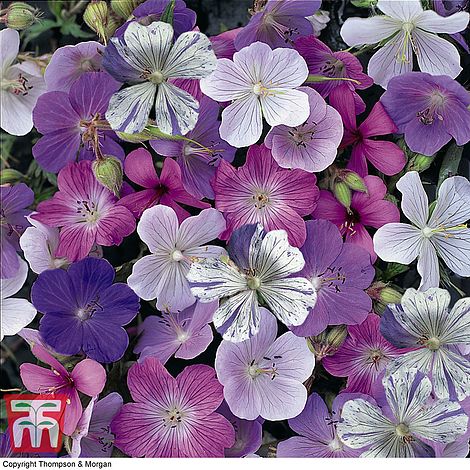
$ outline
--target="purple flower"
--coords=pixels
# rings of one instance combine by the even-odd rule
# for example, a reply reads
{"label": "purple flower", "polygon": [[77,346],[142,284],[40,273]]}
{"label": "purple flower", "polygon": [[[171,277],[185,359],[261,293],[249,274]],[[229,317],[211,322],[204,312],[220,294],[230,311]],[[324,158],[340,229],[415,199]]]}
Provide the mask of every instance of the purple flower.
{"label": "purple flower", "polygon": [[247,340],[237,343],[223,340],[216,353],[215,366],[219,380],[224,387],[224,398],[233,414],[241,419],[253,420],[260,416],[271,421],[291,418],[298,415],[304,408],[307,398],[307,391],[303,384],[310,376],[314,367],[314,356],[309,350],[305,339],[288,332],[276,339],[277,331],[277,323],[275,317],[264,308],[260,308],[259,333]]}
{"label": "purple flower", "polygon": [[301,251],[305,260],[305,266],[299,274],[311,281],[317,292],[317,302],[314,307],[309,310],[309,314],[304,323],[291,329],[295,334],[301,336],[311,336],[318,335],[329,325],[345,324],[349,325],[358,324],[366,319],[372,307],[371,299],[364,290],[370,286],[376,272],[371,264],[369,253],[360,247],[351,243],[344,243],[339,229],[332,223],[326,220],[306,221],[307,237]]}
{"label": "purple flower", "polygon": [[46,93],[40,97],[33,112],[33,120],[37,129],[43,136],[33,147],[33,155],[41,166],[47,171],[56,173],[69,163],[79,160],[94,160],[97,155],[111,155],[124,160],[124,152],[120,145],[115,141],[116,137],[112,132],[103,130],[102,123],[111,95],[119,88],[119,84],[104,72],[95,73],[89,72],[84,74],[75,82],[71,86],[69,91],[54,91]]}
{"label": "purple flower", "polygon": [[221,160],[232,162],[236,149],[220,138],[219,129],[220,123],[218,119],[220,106],[208,97],[203,97],[200,103],[200,108],[198,120],[194,129],[187,134],[184,139],[174,140],[163,139],[150,141],[151,145],[158,154],[170,157],[175,157],[181,169],[182,182],[186,190],[197,199],[205,198],[214,199],[214,192],[210,183]]}
{"label": "purple flower", "polygon": [[[469,3],[468,0],[432,0],[432,7],[440,16],[445,17],[450,16],[456,12],[468,10]],[[449,34],[460,46],[464,48],[467,53],[470,53],[470,50],[464,36],[466,30],[461,32],[464,34],[459,33]]]}
{"label": "purple flower", "polygon": [[222,385],[216,380],[214,368],[204,365],[193,365],[187,367],[174,379],[156,358],[148,357],[141,363],[134,364],[128,372],[128,386],[134,403],[125,404],[111,423],[111,430],[116,435],[115,446],[132,457],[224,457],[224,448],[230,448],[234,443],[234,430],[228,420],[220,414],[215,412],[223,400]]}
{"label": "purple flower", "polygon": [[345,401],[360,396],[357,394],[346,394],[342,393],[336,397],[333,403],[331,413],[328,409],[325,403],[317,393],[312,393],[308,398],[306,405],[302,412],[296,417],[289,419],[289,427],[299,435],[278,443],[276,456],[281,458],[355,458],[359,456],[361,452],[357,450],[347,447],[339,438],[336,431],[336,425],[341,419],[341,408]]}
{"label": "purple flower", "polygon": [[273,157],[281,167],[305,170],[309,172],[319,172],[324,170],[332,164],[337,154],[337,150],[343,135],[343,126],[340,114],[332,107],[327,105],[319,93],[310,88],[303,87],[299,88],[309,96],[310,116],[301,126],[291,127],[283,125],[273,127],[265,138],[265,145],[271,149]]}
{"label": "purple flower", "polygon": [[266,2],[258,2],[265,5],[261,10],[255,10],[255,14],[251,18],[247,26],[242,29],[235,39],[236,48],[239,50],[257,41],[263,42],[274,48],[278,47],[282,48],[291,47],[294,40],[298,37],[313,34],[313,25],[306,17],[314,14],[320,7],[322,1],[316,0],[269,0]]}
{"label": "purple flower", "polygon": [[213,339],[212,329],[209,324],[218,305],[217,302],[205,303],[198,302],[180,312],[162,312],[160,316],[152,315],[146,318],[139,328],[140,335],[138,343],[133,352],[140,353],[140,361],[149,356],[155,357],[164,365],[172,356],[183,359],[193,359],[205,351]]}
{"label": "purple flower", "polygon": [[34,306],[44,315],[41,320],[39,331],[44,341],[60,354],[73,355],[83,351],[87,356],[100,362],[115,362],[123,356],[129,342],[127,332],[121,327],[133,320],[139,309],[139,299],[126,284],[120,283],[112,284],[115,276],[114,268],[104,259],[86,258],[70,266],[67,271],[61,269],[47,270],[40,274],[31,289],[31,298]]}
{"label": "purple flower", "polygon": [[289,170],[281,168],[273,158],[270,150],[263,145],[259,146],[254,145],[249,148],[245,164],[237,169],[225,161],[221,161],[213,183],[215,195],[215,207],[224,213],[227,223],[227,230],[221,235],[221,239],[229,239],[234,231],[244,225],[259,223],[267,230],[285,229],[288,234],[291,246],[301,246],[305,240],[306,235],[304,217],[314,210],[318,197],[319,191],[316,185],[316,176],[301,170]]}
{"label": "purple flower", "polygon": [[[377,314],[371,313],[364,322],[356,326],[348,326],[348,336],[346,340],[334,355],[325,357],[322,362],[326,370],[333,376],[348,378],[347,385],[343,392],[356,392],[370,394],[372,386],[392,360],[405,352],[390,344],[379,332],[380,318]],[[355,309],[355,304],[351,300],[351,305]]]}
{"label": "purple flower", "polygon": [[20,248],[19,243],[19,238],[29,223],[26,217],[31,211],[26,208],[34,202],[34,194],[32,190],[23,183],[12,186],[0,186],[0,251],[1,255],[0,260],[0,279],[15,277],[20,266],[20,261],[17,252]]}
{"label": "purple flower", "polygon": [[458,145],[463,145],[470,141],[470,96],[466,89],[454,80],[447,76],[432,76],[425,73],[411,72],[391,80],[387,90],[381,97],[381,101],[387,112],[398,127],[398,131],[404,134],[405,140],[409,148],[415,152],[430,156],[437,152],[453,138]]}
{"label": "purple flower", "polygon": [[54,253],[56,257],[64,257],[73,262],[84,258],[89,254],[95,243],[104,246],[119,245],[124,237],[132,233],[135,228],[135,220],[131,212],[125,207],[119,204],[112,192],[98,182],[93,174],[91,161],[84,161],[77,163],[69,163],[58,175],[58,190],[51,199],[41,202],[37,207],[38,212],[30,217],[52,227],[61,227],[58,250]]}

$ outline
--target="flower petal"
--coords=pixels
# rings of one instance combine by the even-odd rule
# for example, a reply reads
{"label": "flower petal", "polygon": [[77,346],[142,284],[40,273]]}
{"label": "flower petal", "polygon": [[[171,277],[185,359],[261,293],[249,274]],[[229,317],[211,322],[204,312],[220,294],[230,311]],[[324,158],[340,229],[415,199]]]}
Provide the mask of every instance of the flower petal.
{"label": "flower petal", "polygon": [[415,225],[420,228],[425,227],[429,216],[429,211],[428,207],[429,203],[427,195],[425,191],[418,172],[414,171],[406,173],[397,183],[397,188],[402,194],[402,199],[401,208],[405,216]]}
{"label": "flower petal", "polygon": [[423,238],[418,259],[417,268],[418,272],[421,276],[420,290],[425,291],[433,287],[438,287],[440,278],[438,257],[434,246],[428,238]]}
{"label": "flower petal", "polygon": [[464,11],[458,12],[446,17],[440,15],[432,10],[426,10],[415,19],[415,23],[416,27],[420,28],[432,33],[445,33],[449,34],[458,33],[465,30],[469,22],[469,13]]}
{"label": "flower petal", "polygon": [[400,22],[388,17],[380,15],[368,18],[349,18],[346,20],[341,28],[340,34],[345,43],[350,46],[356,46],[368,44],[375,44],[399,31],[401,26]]}

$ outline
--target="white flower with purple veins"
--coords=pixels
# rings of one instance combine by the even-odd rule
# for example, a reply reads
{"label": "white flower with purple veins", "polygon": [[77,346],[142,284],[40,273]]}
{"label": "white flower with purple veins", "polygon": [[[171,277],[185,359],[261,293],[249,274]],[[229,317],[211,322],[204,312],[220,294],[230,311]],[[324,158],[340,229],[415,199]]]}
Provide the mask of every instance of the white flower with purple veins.
{"label": "white flower with purple veins", "polygon": [[467,430],[468,418],[458,403],[445,400],[430,400],[432,389],[430,380],[415,369],[407,370],[403,368],[382,379],[385,397],[380,397],[381,408],[372,400],[356,399],[345,402],[342,413],[342,421],[337,424],[337,432],[344,444],[353,449],[368,448],[360,457],[393,458],[434,457],[435,453],[433,449],[427,442],[447,444],[454,441]]}
{"label": "white flower with purple veins", "polygon": [[112,38],[105,51],[103,61],[104,68],[118,81],[132,84],[127,88],[123,89],[112,95],[106,117],[113,130],[131,134],[140,132],[145,128],[152,109],[155,108],[155,124],[165,134],[186,134],[195,127],[198,118],[199,102],[185,91],[170,83],[169,79],[200,79],[209,75],[216,67],[216,58],[209,40],[203,33],[193,31],[182,33],[173,44],[174,32],[172,26],[163,22],[155,22],[147,26],[132,22],[127,28],[122,38]]}
{"label": "white flower with purple veins", "polygon": [[378,84],[385,88],[391,78],[413,70],[413,52],[416,56],[420,71],[435,75],[447,75],[454,79],[462,70],[460,63],[460,56],[456,47],[448,41],[434,34],[441,33],[453,34],[465,30],[469,21],[469,12],[458,12],[444,18],[432,10],[424,11],[420,0],[378,0],[377,7],[385,14],[366,18],[350,18],[346,20],[341,30],[341,35],[344,41],[350,46],[359,46],[367,44],[385,43],[369,60],[368,73],[374,80]]}
{"label": "white flower with purple veins", "polygon": [[309,71],[305,61],[296,50],[284,48],[271,49],[267,44],[256,42],[234,54],[233,61],[223,58],[218,60],[216,71],[200,82],[202,92],[214,100],[221,102],[233,102],[222,112],[222,123],[220,127],[220,136],[234,147],[242,147],[251,145],[257,142],[261,136],[263,127],[263,116],[270,126],[285,125],[292,127],[301,125],[306,121],[310,113],[308,94],[296,89],[307,80]]}
{"label": "white flower with purple veins", "polygon": [[424,291],[432,287],[438,287],[440,279],[438,256],[456,274],[466,277],[470,277],[470,231],[466,223],[470,218],[470,183],[466,178],[459,176],[451,177],[445,180],[440,187],[437,202],[430,215],[428,198],[422,184],[418,173],[413,171],[405,174],[396,185],[402,194],[402,202],[401,207],[405,216],[411,221],[413,225],[402,223],[389,223],[378,229],[374,237],[374,250],[381,259],[388,262],[396,262],[407,265],[418,258],[417,269],[422,278],[420,286],[420,290]]}

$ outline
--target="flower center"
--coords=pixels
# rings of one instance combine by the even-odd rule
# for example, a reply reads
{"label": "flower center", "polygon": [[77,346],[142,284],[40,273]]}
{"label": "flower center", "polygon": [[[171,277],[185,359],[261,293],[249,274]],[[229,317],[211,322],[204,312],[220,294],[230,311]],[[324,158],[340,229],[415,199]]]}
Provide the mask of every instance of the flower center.
{"label": "flower center", "polygon": [[343,446],[343,444],[339,439],[337,435],[335,433],[335,436],[333,440],[328,444],[328,447],[333,451],[338,451],[342,450]]}
{"label": "flower center", "polygon": [[381,350],[376,348],[373,348],[369,350],[368,357],[368,363],[372,364],[375,368],[377,370],[379,366],[382,359],[386,357],[385,356],[384,354]]}
{"label": "flower center", "polygon": [[[308,143],[314,139],[316,123],[314,122],[308,123],[308,121],[300,126],[292,128],[292,130],[288,131],[289,135],[290,135],[292,140],[297,147],[302,147],[306,148]],[[308,124],[310,124],[308,128],[304,127]]]}
{"label": "flower center", "polygon": [[95,203],[96,202],[83,200],[81,201],[76,201],[77,207],[76,212],[84,219],[83,221],[89,224],[94,224],[98,222],[100,218],[100,214],[99,214],[97,206]]}
{"label": "flower center", "polygon": [[436,337],[432,337],[426,340],[425,339],[424,345],[429,349],[432,351],[435,351],[439,349],[441,345],[441,344],[440,340]]}
{"label": "flower center", "polygon": [[98,311],[103,311],[103,307],[99,304],[99,297],[97,297],[97,298],[89,302],[85,307],[81,307],[76,310],[75,314],[78,319],[83,322],[91,318]]}
{"label": "flower center", "polygon": [[163,82],[165,79],[164,75],[159,71],[155,71],[153,72],[147,76],[147,80],[157,85],[163,83]]}
{"label": "flower center", "polygon": [[444,119],[442,113],[444,107],[447,101],[447,97],[438,90],[434,90],[429,97],[428,102],[428,106],[423,110],[418,112],[417,116],[421,123],[425,125],[432,125],[435,120],[443,121]]}
{"label": "flower center", "polygon": [[247,284],[248,288],[252,290],[256,290],[260,288],[261,286],[261,281],[259,277],[253,276],[248,276],[247,279]]}
{"label": "flower center", "polygon": [[269,203],[270,199],[269,200],[269,196],[265,191],[261,190],[255,190],[255,191],[252,197],[252,200],[256,209],[262,209],[266,207]]}
{"label": "flower center", "polygon": [[266,94],[267,88],[265,88],[261,82],[257,82],[259,83],[254,84],[252,90],[254,94],[258,96]]}
{"label": "flower center", "polygon": [[315,290],[318,292],[322,286],[322,279],[319,277],[313,277],[311,280],[311,282]]}
{"label": "flower center", "polygon": [[172,429],[177,428],[179,424],[181,424],[184,417],[183,413],[178,409],[175,406],[174,408],[169,410],[165,410],[165,416],[163,417],[164,427],[169,427]]}
{"label": "flower center", "polygon": [[186,258],[185,257],[181,251],[177,249],[175,249],[171,254],[171,259],[176,262],[179,262]]}
{"label": "flower center", "polygon": [[[280,374],[278,374],[275,362],[272,362],[272,366],[268,367],[262,367],[257,363],[253,359],[247,369],[249,376],[254,379],[262,374],[267,374],[271,376],[271,380],[275,380],[273,379]],[[262,358],[266,360],[271,361],[271,359],[266,357]],[[276,359],[282,356],[274,356]]]}
{"label": "flower center", "polygon": [[34,86],[28,85],[28,79],[19,73],[17,78],[9,80],[4,78],[1,78],[0,86],[1,90],[5,90],[13,94],[17,95],[26,96],[33,87]]}
{"label": "flower center", "polygon": [[332,289],[334,289],[337,293],[341,292],[341,286],[345,283],[346,279],[346,275],[342,271],[342,266],[337,267],[333,266],[330,266],[321,277],[313,279],[319,279],[320,283],[320,287],[316,289],[317,291],[322,287],[326,287]]}
{"label": "flower center", "polygon": [[408,426],[404,423],[400,423],[400,424],[396,426],[395,431],[397,435],[401,437],[405,437],[409,435],[409,430]]}

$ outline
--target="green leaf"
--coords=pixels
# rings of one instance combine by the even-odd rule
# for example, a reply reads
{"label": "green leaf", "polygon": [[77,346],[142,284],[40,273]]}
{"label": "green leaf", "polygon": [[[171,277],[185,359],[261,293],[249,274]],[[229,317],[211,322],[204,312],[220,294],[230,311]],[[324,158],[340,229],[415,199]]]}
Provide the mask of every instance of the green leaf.
{"label": "green leaf", "polygon": [[389,263],[385,271],[382,276],[382,279],[386,282],[390,281],[391,280],[397,276],[409,270],[409,266],[398,263]]}
{"label": "green leaf", "polygon": [[75,17],[72,17],[71,19],[63,23],[61,27],[60,32],[64,35],[71,35],[76,38],[90,38],[95,37],[96,34],[82,31],[79,25],[75,23]]}
{"label": "green leaf", "polygon": [[61,15],[63,7],[64,1],[62,0],[48,0],[48,5],[49,9],[54,15],[58,20],[61,20]]}
{"label": "green leaf", "polygon": [[30,425],[35,426],[34,423],[33,423],[29,421],[22,421],[18,424],[21,425]]}
{"label": "green leaf", "polygon": [[60,26],[60,23],[53,20],[48,19],[44,19],[34,24],[26,30],[26,33],[24,41],[24,45],[27,45],[31,41],[35,39],[43,33],[47,31],[56,27]]}
{"label": "green leaf", "polygon": [[16,407],[21,408],[30,408],[32,407],[31,404],[24,402],[20,403],[19,403],[15,405]]}

